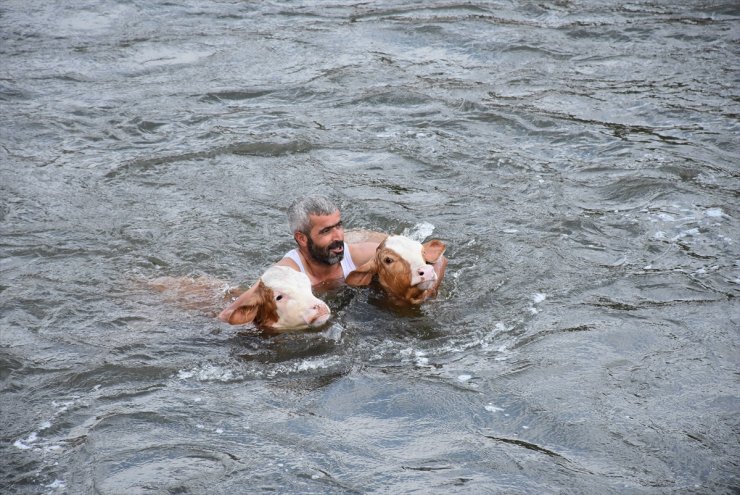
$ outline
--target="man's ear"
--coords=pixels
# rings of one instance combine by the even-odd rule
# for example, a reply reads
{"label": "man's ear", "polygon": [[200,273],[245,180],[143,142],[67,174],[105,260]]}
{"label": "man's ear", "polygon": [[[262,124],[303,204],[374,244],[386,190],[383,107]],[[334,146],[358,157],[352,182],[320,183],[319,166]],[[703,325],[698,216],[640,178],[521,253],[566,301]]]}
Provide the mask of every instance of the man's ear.
{"label": "man's ear", "polygon": [[304,248],[306,247],[308,243],[308,239],[306,234],[302,232],[298,231],[297,230],[294,234],[294,238],[300,247]]}
{"label": "man's ear", "polygon": [[377,267],[375,257],[373,257],[366,263],[352,271],[345,279],[345,284],[352,286],[364,286],[369,285],[373,277],[377,272]]}

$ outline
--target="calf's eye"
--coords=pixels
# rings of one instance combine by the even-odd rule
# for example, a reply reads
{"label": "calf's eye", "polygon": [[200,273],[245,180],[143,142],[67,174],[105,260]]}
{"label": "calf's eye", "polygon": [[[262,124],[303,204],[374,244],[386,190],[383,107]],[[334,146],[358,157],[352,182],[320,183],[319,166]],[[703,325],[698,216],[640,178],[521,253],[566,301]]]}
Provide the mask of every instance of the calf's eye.
{"label": "calf's eye", "polygon": [[386,257],[384,260],[385,263],[387,264],[391,264],[393,261],[393,259],[389,257]]}
{"label": "calf's eye", "polygon": [[276,301],[279,301],[283,299],[283,295],[277,295],[275,298]]}

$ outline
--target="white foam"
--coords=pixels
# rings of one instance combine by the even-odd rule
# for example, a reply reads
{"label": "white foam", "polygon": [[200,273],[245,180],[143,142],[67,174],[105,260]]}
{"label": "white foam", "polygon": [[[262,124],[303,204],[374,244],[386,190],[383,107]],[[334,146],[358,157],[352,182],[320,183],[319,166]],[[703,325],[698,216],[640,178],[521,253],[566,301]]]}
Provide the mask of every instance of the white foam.
{"label": "white foam", "polygon": [[677,219],[672,215],[667,213],[662,213],[662,212],[657,215],[657,219],[667,222],[673,222]]}
{"label": "white foam", "polygon": [[340,342],[344,329],[341,325],[335,323],[325,330],[321,332],[322,337],[335,342]]}
{"label": "white foam", "polygon": [[13,442],[13,446],[21,450],[27,450],[36,448],[41,449],[45,452],[53,452],[62,449],[62,446],[40,442],[39,433],[52,427],[57,418],[67,412],[69,408],[76,405],[81,402],[80,396],[74,396],[71,401],[59,402],[54,400],[50,403],[55,410],[52,415],[51,419],[43,421],[38,425],[38,431],[31,431],[26,438],[22,438]]}
{"label": "white foam", "polygon": [[430,358],[426,357],[426,353],[422,351],[416,351],[415,354],[415,364],[418,366],[427,366],[429,363],[429,359]]}
{"label": "white foam", "polygon": [[197,368],[190,370],[180,370],[177,376],[179,379],[184,380],[194,379],[198,381],[219,381],[224,382],[237,381],[245,378],[232,370],[208,363],[207,363]]}
{"label": "white foam", "polygon": [[57,408],[57,412],[56,410],[55,416],[59,415],[67,411],[69,406],[73,404],[72,402],[60,403],[62,404],[55,402],[57,401],[52,401],[52,406]]}
{"label": "white foam", "polygon": [[341,358],[337,357],[330,357],[326,358],[305,359],[287,364],[276,365],[267,369],[263,369],[253,368],[247,372],[251,376],[269,378],[297,373],[302,373],[320,370],[329,369],[336,366],[341,365]]}
{"label": "white foam", "polygon": [[408,237],[419,242],[422,242],[434,232],[435,226],[428,222],[422,222],[415,225],[411,229],[405,228],[401,235]]}
{"label": "white foam", "polygon": [[26,450],[34,448],[31,444],[35,443],[38,439],[37,432],[31,432],[27,438],[23,439],[16,440],[13,445],[17,448],[21,450]]}
{"label": "white foam", "polygon": [[472,379],[472,375],[466,374],[462,374],[457,377],[458,381],[464,383]]}
{"label": "white foam", "polygon": [[[417,366],[424,367],[429,366],[429,359],[424,351],[416,350],[416,351],[411,348],[407,348],[400,351],[401,356],[405,358],[413,357],[413,363]],[[404,361],[408,361],[408,359],[404,359]]]}
{"label": "white foam", "polygon": [[[536,293],[531,296],[533,304],[534,305],[544,302],[547,298],[547,295],[543,293]],[[533,306],[532,306],[528,308],[529,312],[534,315],[539,314],[540,310]]]}
{"label": "white foam", "polygon": [[497,361],[505,361],[509,359],[510,359],[511,355],[510,351],[507,350],[505,345],[502,345],[497,351],[502,354],[500,355],[495,357],[494,360]]}
{"label": "white foam", "polygon": [[725,214],[721,208],[711,208],[705,211],[705,216],[715,218],[720,218],[725,216]]}
{"label": "white foam", "polygon": [[331,365],[331,360],[324,358],[312,359],[314,360],[308,359],[304,360],[298,363],[295,368],[296,371],[306,371],[329,368]]}
{"label": "white foam", "polygon": [[43,487],[55,489],[60,488],[64,488],[66,485],[65,481],[57,479],[54,480],[54,481],[49,484],[45,485]]}
{"label": "white foam", "polygon": [[494,329],[486,334],[481,338],[479,340],[473,341],[467,346],[465,348],[479,347],[485,351],[504,352],[505,348],[505,345],[496,347],[498,335],[508,330],[506,326],[503,322],[498,322],[494,325]]}
{"label": "white foam", "polygon": [[486,411],[494,413],[503,411],[505,409],[496,406],[491,403],[488,403],[484,408]]}
{"label": "white foam", "polygon": [[24,443],[20,440],[16,440],[13,445],[17,448],[21,450],[27,450],[32,448],[32,447]]}

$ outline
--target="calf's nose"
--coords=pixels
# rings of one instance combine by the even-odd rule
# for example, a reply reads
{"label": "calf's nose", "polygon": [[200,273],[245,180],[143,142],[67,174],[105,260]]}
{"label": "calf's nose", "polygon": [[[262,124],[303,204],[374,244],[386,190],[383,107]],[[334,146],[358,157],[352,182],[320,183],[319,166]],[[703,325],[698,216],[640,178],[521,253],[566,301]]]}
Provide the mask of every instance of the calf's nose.
{"label": "calf's nose", "polygon": [[329,314],[329,310],[328,306],[324,303],[323,302],[319,302],[313,306],[313,309],[320,315],[325,314]]}
{"label": "calf's nose", "polygon": [[310,307],[310,309],[304,315],[304,319],[307,324],[312,327],[320,326],[326,322],[329,318],[331,314],[329,307],[324,302],[319,302]]}
{"label": "calf's nose", "polygon": [[434,271],[434,268],[430,265],[426,265],[417,269],[417,274],[423,279],[421,280],[426,280],[434,278],[436,274]]}

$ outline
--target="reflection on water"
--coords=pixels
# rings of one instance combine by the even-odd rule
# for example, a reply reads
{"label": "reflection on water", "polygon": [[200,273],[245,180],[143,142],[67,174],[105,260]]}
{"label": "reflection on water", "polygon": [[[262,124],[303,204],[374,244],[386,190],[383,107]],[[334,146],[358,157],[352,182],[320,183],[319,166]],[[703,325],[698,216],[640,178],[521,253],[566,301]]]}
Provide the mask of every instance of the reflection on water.
{"label": "reflection on water", "polygon": [[[0,99],[3,117],[1,156],[0,371],[3,398],[0,485],[7,493],[242,493],[245,486],[256,493],[732,493],[737,490],[738,329],[737,84],[737,6],[732,2],[502,2],[246,3],[131,3],[105,6],[75,0],[62,5],[9,1],[2,6]],[[292,246],[284,214],[296,194],[327,193],[340,205],[346,226],[445,240],[450,263],[438,297],[416,309],[389,306],[378,288],[335,288],[324,295],[334,317],[319,331],[268,336],[216,321],[226,288],[248,285]],[[181,280],[205,281],[203,297],[182,301],[174,287],[155,291],[151,284]]]}

